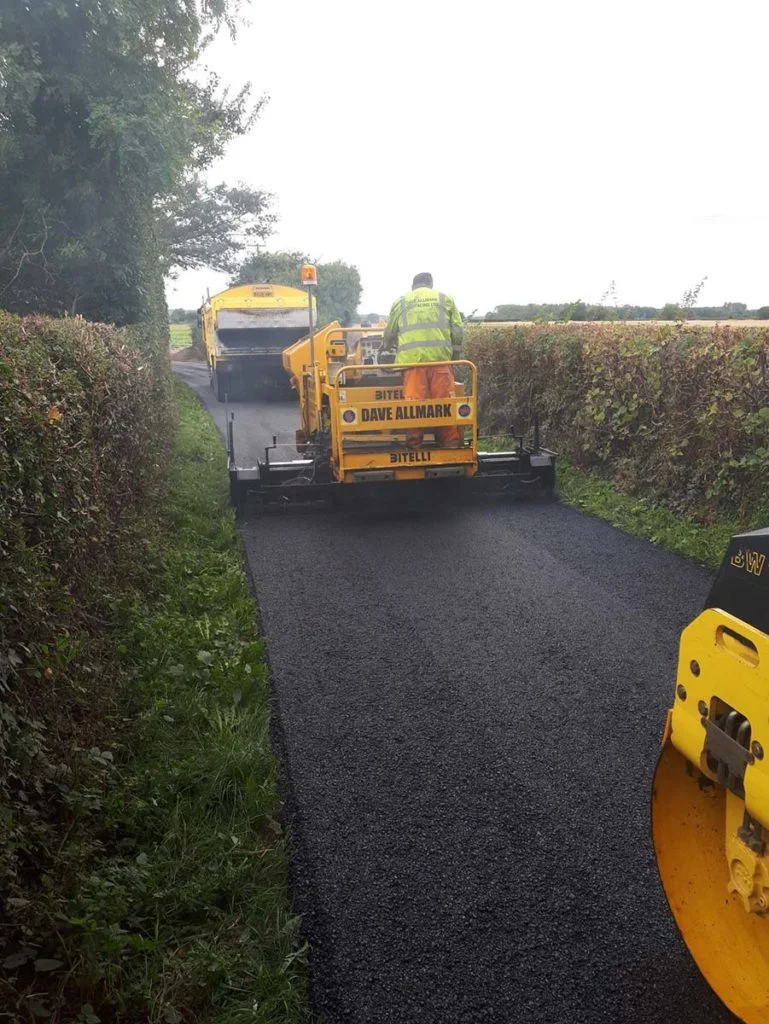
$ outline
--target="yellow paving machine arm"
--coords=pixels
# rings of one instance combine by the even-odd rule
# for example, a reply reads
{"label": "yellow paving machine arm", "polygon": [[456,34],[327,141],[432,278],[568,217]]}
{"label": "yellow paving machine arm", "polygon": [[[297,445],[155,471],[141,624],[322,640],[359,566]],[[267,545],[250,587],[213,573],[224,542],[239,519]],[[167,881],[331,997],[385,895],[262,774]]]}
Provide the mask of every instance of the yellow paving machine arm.
{"label": "yellow paving machine arm", "polygon": [[668,714],[652,791],[652,833],[659,874],[672,912],[684,940],[706,980],[728,1008],[746,1024],[765,1024],[769,1019],[769,707],[769,528],[733,537],[703,611],[682,633],[673,706]]}

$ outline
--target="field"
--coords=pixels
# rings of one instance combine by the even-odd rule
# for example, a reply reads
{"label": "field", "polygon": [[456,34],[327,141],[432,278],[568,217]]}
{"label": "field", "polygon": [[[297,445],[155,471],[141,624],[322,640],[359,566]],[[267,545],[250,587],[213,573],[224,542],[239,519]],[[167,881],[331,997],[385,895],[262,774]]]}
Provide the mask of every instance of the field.
{"label": "field", "polygon": [[[718,326],[765,328],[769,327],[769,321],[756,319],[708,320],[688,319],[684,322],[687,326],[701,326],[714,328]],[[646,326],[670,326],[680,321],[658,320],[609,320],[605,321],[568,321],[569,326],[585,324],[618,323],[635,324]],[[489,321],[474,322],[473,326],[489,327],[506,326],[520,324],[531,323],[531,321]],[[548,326],[556,326],[561,321],[550,321]]]}
{"label": "field", "polygon": [[191,336],[192,324],[170,324],[170,345],[172,350],[188,347],[192,342]]}

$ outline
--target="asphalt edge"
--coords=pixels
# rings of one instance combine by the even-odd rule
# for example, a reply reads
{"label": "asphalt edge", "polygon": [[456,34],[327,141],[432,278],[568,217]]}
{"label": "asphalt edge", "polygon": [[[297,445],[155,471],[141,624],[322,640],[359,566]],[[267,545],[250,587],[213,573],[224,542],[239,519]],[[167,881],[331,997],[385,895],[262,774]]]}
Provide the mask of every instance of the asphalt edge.
{"label": "asphalt edge", "polygon": [[300,934],[307,943],[308,952],[307,956],[310,1010],[319,1024],[328,1024],[345,1019],[338,997],[322,985],[319,978],[333,976],[333,943],[331,930],[313,895],[317,894],[313,864],[304,840],[303,820],[295,794],[287,742],[281,716],[280,704],[270,654],[270,647],[264,627],[258,593],[246,552],[243,533],[246,520],[238,514],[235,523],[248,592],[256,604],[256,627],[264,645],[270,704],[270,738],[278,768],[278,788],[289,849],[289,894],[292,907],[301,920]]}

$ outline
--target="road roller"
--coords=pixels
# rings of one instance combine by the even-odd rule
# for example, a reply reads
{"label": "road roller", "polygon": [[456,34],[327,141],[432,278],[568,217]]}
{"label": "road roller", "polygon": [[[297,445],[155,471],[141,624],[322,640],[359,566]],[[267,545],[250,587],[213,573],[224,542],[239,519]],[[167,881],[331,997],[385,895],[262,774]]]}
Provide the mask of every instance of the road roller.
{"label": "road roller", "polygon": [[731,540],[703,610],[681,635],[673,706],[667,713],[662,747],[653,780],[651,810],[653,843],[661,882],[679,931],[704,977],[726,1006],[745,1024],[768,1024],[769,1008],[769,528],[737,535]]}

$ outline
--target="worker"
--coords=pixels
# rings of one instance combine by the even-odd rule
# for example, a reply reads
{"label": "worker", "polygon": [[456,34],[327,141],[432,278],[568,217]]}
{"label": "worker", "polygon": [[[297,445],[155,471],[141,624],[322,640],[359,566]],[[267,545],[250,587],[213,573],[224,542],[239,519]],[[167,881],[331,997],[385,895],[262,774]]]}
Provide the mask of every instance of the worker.
{"label": "worker", "polygon": [[[449,296],[434,290],[432,274],[420,273],[414,277],[411,291],[397,299],[392,307],[383,338],[383,349],[396,350],[395,363],[430,363],[460,358],[463,335],[462,320],[453,299]],[[452,398],[456,395],[453,368],[449,365],[439,366],[415,366],[403,371],[403,387],[405,400],[422,400],[428,398]],[[456,447],[462,443],[464,432],[455,426],[435,428],[436,441],[439,447]],[[408,431],[405,436],[408,447],[417,449],[423,442],[423,431]]]}

